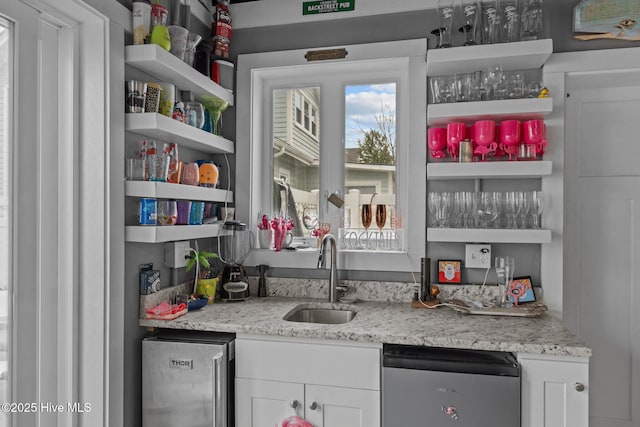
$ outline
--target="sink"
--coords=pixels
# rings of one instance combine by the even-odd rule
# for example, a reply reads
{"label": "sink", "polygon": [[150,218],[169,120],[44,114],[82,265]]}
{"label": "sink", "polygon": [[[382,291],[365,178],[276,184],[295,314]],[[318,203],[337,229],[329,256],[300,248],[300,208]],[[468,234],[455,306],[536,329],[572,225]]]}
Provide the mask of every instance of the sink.
{"label": "sink", "polygon": [[287,321],[298,322],[324,324],[341,324],[350,322],[357,315],[356,311],[345,308],[321,308],[299,307],[301,306],[295,308],[285,315],[283,319]]}

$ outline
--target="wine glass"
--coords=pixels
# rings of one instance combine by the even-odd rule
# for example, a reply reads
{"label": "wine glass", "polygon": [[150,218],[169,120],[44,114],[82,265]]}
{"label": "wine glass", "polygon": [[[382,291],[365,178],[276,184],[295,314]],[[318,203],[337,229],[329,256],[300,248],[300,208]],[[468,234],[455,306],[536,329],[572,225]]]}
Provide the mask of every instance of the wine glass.
{"label": "wine glass", "polygon": [[498,210],[495,199],[493,198],[491,193],[485,192],[475,193],[475,216],[480,228],[488,228],[490,222],[494,221],[498,215]]}

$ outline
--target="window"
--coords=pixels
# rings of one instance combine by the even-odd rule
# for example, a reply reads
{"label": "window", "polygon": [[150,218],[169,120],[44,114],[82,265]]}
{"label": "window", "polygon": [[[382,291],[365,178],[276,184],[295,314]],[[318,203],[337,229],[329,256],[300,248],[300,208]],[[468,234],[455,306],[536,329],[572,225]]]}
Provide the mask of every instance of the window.
{"label": "window", "polygon": [[[370,202],[376,192],[372,205],[385,205],[385,221],[370,226],[376,243],[365,247],[343,248],[340,269],[399,271],[418,271],[425,247],[426,155],[424,137],[426,130],[426,40],[419,40],[347,46],[348,58],[344,60],[306,63],[303,51],[270,52],[263,54],[239,55],[238,65],[237,117],[252,117],[250,127],[238,119],[236,139],[250,143],[237,145],[237,170],[251,170],[250,174],[238,173],[236,179],[236,214],[255,228],[259,212],[285,213],[296,221],[295,236],[308,237],[316,222],[329,223],[336,238],[346,228],[364,229],[360,219],[361,206]],[[264,250],[252,252],[245,263],[267,263],[272,266],[315,268],[313,251],[288,251],[276,254]],[[376,242],[401,224],[405,227],[397,252],[390,252]],[[336,191],[346,202],[340,209],[327,201]],[[280,178],[285,168],[290,174],[286,183]]]}

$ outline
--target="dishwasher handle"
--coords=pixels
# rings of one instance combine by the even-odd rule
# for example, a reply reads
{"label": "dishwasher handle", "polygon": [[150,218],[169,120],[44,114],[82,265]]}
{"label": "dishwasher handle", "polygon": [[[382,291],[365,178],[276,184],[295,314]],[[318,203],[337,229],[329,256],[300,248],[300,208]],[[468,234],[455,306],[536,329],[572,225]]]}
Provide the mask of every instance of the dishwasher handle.
{"label": "dishwasher handle", "polygon": [[221,365],[223,358],[223,353],[219,352],[212,359],[213,366],[212,372],[213,394],[212,418],[213,423],[213,427],[224,427],[222,418],[221,403],[222,388],[221,379]]}

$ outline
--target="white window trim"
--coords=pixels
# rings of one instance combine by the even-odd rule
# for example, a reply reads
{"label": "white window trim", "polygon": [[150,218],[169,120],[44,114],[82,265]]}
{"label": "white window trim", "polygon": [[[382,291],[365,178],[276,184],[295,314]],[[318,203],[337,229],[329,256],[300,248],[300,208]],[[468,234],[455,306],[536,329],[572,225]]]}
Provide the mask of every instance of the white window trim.
{"label": "white window trim", "polygon": [[[271,153],[264,141],[263,121],[270,121],[270,107],[259,96],[252,100],[252,95],[264,93],[268,79],[288,79],[287,66],[321,67],[325,73],[337,65],[348,63],[363,65],[366,71],[361,73],[361,79],[375,80],[377,71],[372,71],[370,62],[385,57],[390,60],[385,63],[390,67],[400,70],[401,77],[397,84],[399,120],[397,124],[398,156],[398,207],[402,209],[406,233],[406,252],[396,253],[340,251],[339,269],[378,271],[391,271],[414,272],[419,270],[420,258],[425,256],[426,160],[425,140],[426,126],[426,39],[377,43],[337,47],[348,49],[348,58],[320,63],[308,63],[304,57],[307,50],[297,50],[240,55],[238,59],[237,117],[243,119],[237,121],[236,137],[238,141],[246,141],[236,145],[236,217],[247,222],[252,230],[256,230],[256,220],[258,212],[269,204],[270,191],[265,191],[264,168],[271,168]],[[316,268],[317,252],[286,251],[276,252],[256,249],[251,252],[245,261],[246,265],[268,264],[273,267],[296,268]],[[320,211],[336,217],[340,214],[336,209],[327,206],[326,198],[320,196]]]}

